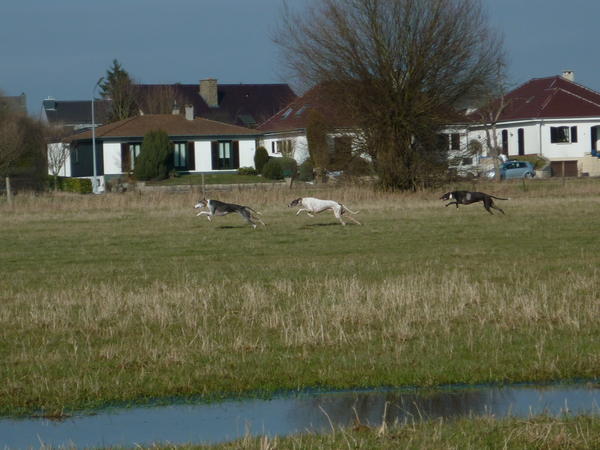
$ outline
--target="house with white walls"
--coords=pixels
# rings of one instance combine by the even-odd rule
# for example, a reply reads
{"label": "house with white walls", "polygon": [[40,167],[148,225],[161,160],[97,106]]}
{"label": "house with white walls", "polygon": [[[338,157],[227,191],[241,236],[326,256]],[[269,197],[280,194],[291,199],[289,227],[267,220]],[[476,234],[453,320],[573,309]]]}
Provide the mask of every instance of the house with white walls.
{"label": "house with white walls", "polygon": [[[575,82],[574,73],[566,70],[562,75],[532,79],[506,94],[498,110],[499,114],[494,126],[497,144],[501,153],[509,159],[516,156],[535,155],[545,158],[550,161],[553,175],[578,176],[600,176],[600,93]],[[458,159],[463,167],[480,167],[490,160],[487,150],[488,133],[492,132],[491,123],[484,123],[476,111],[468,115],[468,121],[448,128],[450,155]],[[469,144],[475,141],[480,142],[483,153],[474,155],[468,151]]]}
{"label": "house with white walls", "polygon": [[140,153],[144,136],[150,131],[161,130],[167,133],[174,149],[174,167],[176,171],[191,173],[235,172],[239,167],[254,167],[254,156],[256,148],[256,141],[261,133],[256,130],[202,118],[194,117],[192,108],[188,106],[184,114],[142,115],[115,122],[96,128],[94,137],[91,130],[71,136],[59,143],[49,145],[49,151],[57,151],[68,144],[70,153],[59,175],[69,177],[93,177],[93,156],[94,150],[96,155],[96,174],[100,179],[101,185],[108,179],[127,176],[134,170],[136,158]]}
{"label": "house with white walls", "polygon": [[307,131],[310,113],[317,112],[326,120],[329,130],[327,134],[328,147],[331,153],[332,161],[346,159],[357,153],[360,134],[358,130],[352,126],[351,121],[340,113],[333,102],[329,102],[322,88],[317,86],[296,99],[258,127],[263,134],[259,144],[265,147],[269,155],[273,157],[287,156],[292,157],[300,164],[309,158]]}

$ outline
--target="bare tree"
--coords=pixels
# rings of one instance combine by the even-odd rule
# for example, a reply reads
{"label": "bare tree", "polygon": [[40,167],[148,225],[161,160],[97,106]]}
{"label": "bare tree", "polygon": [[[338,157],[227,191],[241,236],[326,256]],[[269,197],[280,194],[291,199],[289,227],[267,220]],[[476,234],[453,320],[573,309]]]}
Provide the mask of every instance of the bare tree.
{"label": "bare tree", "polygon": [[494,98],[493,92],[489,92],[491,96],[487,98],[485,102],[473,115],[478,118],[482,125],[485,133],[484,146],[488,155],[493,157],[494,167],[494,177],[495,181],[501,181],[501,176],[499,166],[499,157],[501,153],[501,147],[498,140],[497,124],[502,114],[510,104],[505,97],[503,83],[498,83],[499,90]]}
{"label": "bare tree", "polygon": [[144,85],[138,86],[137,99],[140,110],[145,114],[171,114],[175,106],[176,107],[183,107],[185,101],[174,86],[170,85]]}
{"label": "bare tree", "polygon": [[306,132],[308,147],[310,158],[315,168],[316,180],[319,182],[324,182],[327,169],[330,163],[330,159],[329,146],[327,140],[327,136],[331,129],[324,116],[316,110],[310,110],[308,116],[308,120]]}
{"label": "bare tree", "polygon": [[111,99],[111,109],[109,115],[109,121],[114,122],[138,115],[137,96],[137,87],[127,71],[123,69],[120,63],[115,59],[111,68],[107,70],[105,80],[101,85],[101,91],[103,98]]}
{"label": "bare tree", "polygon": [[489,28],[479,0],[316,0],[303,12],[294,11],[286,4],[282,14],[281,26],[273,38],[282,50],[291,74],[308,85],[326,84],[340,107],[353,116],[355,122],[364,133],[366,149],[373,161],[382,185],[387,188],[414,189],[424,181],[432,165],[446,164],[446,156],[439,143],[438,134],[457,109],[469,104],[489,88],[502,58],[501,41]]}
{"label": "bare tree", "polygon": [[58,191],[58,177],[61,171],[64,167],[70,155],[71,151],[70,145],[62,142],[62,139],[68,135],[68,131],[66,131],[65,127],[59,125],[57,126],[47,127],[45,131],[47,146],[47,162],[49,171],[54,179],[54,189]]}

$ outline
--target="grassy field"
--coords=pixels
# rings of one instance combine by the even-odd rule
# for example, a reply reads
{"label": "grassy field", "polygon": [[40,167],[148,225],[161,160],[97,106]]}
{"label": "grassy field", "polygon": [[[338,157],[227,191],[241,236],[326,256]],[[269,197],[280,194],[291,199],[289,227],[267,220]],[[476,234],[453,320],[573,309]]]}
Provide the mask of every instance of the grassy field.
{"label": "grassy field", "polygon": [[600,448],[600,419],[591,417],[553,419],[546,417],[530,419],[512,419],[498,420],[488,417],[445,422],[440,421],[372,428],[360,424],[350,429],[335,430],[331,433],[322,435],[306,434],[282,438],[270,438],[266,437],[254,438],[249,437],[229,443],[215,446],[181,446],[177,448],[195,449],[212,448],[216,450],[238,449],[245,450],[349,448],[370,450],[375,449],[424,449],[439,450],[470,449],[474,450],[493,449],[529,450],[534,449],[587,449],[592,450]]}
{"label": "grassy field", "polygon": [[481,205],[444,208],[438,191],[403,194],[375,193],[367,189],[339,188],[317,195],[337,199],[360,211],[358,218],[365,225],[341,227],[329,212],[311,219],[285,207],[290,200],[312,191],[265,188],[219,194],[218,199],[247,204],[260,211],[268,227],[251,230],[238,215],[217,218],[211,223],[194,215],[195,194],[137,194],[16,196],[14,208],[0,204],[0,414],[47,413],[174,396],[249,394],[307,387],[401,386],[591,378],[600,376],[600,269],[600,179],[520,183],[482,184],[476,188],[512,200],[500,202],[507,215],[489,215]]}

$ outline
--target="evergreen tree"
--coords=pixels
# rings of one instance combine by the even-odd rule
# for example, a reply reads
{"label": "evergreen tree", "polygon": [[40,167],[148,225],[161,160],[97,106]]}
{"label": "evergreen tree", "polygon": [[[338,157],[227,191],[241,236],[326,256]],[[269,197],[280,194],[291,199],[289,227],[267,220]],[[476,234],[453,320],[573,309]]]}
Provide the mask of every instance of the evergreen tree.
{"label": "evergreen tree", "polygon": [[265,148],[261,146],[256,149],[254,157],[254,163],[257,173],[262,173],[263,168],[266,163],[268,162],[269,158],[268,152]]}
{"label": "evergreen tree", "polygon": [[104,82],[100,85],[102,98],[112,99],[112,104],[108,120],[111,122],[122,120],[137,115],[136,86],[126,70],[124,70],[120,63],[115,59],[111,68],[107,70]]}
{"label": "evergreen tree", "polygon": [[142,143],[141,151],[135,161],[134,172],[135,177],[140,180],[157,180],[166,179],[173,168],[173,147],[170,141],[167,133],[161,130],[147,132]]}

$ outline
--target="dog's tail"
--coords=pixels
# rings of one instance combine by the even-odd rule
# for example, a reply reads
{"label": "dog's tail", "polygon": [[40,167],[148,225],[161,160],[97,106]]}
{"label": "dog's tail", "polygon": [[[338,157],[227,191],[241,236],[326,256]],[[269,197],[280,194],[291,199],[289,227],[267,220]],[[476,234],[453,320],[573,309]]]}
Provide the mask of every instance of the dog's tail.
{"label": "dog's tail", "polygon": [[509,198],[501,198],[491,195],[489,196],[495,199],[502,200],[512,200]]}
{"label": "dog's tail", "polygon": [[361,211],[356,211],[356,212],[351,210],[344,205],[343,204],[339,204],[342,206],[342,213],[346,211],[350,212],[352,214],[357,214]]}

